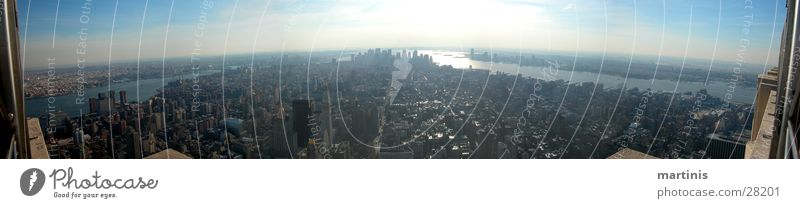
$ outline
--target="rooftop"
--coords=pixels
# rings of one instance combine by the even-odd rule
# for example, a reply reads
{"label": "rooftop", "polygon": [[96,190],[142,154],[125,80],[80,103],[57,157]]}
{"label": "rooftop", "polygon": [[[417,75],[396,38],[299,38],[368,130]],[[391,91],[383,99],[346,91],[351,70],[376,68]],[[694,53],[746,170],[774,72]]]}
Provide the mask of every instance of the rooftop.
{"label": "rooftop", "polygon": [[768,159],[770,150],[771,142],[773,135],[773,131],[775,116],[774,111],[775,113],[776,101],[776,91],[772,90],[774,91],[770,91],[769,100],[765,107],[765,112],[761,118],[755,118],[757,119],[761,119],[760,126],[753,130],[759,131],[757,132],[756,137],[747,142],[746,146],[745,155],[745,159]]}
{"label": "rooftop", "polygon": [[192,159],[191,157],[180,152],[172,149],[168,149],[164,150],[146,157],[143,159]]}
{"label": "rooftop", "polygon": [[643,153],[629,148],[625,148],[608,157],[607,159],[660,159],[660,158]]}
{"label": "rooftop", "polygon": [[30,142],[31,154],[31,159],[50,159],[50,157],[41,127],[38,118],[27,118],[28,134],[29,137],[28,140]]}

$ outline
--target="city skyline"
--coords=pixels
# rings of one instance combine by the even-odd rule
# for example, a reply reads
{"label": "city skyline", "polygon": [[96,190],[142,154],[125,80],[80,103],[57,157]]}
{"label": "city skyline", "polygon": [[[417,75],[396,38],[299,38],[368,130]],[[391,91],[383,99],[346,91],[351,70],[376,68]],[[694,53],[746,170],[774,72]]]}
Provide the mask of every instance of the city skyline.
{"label": "city skyline", "polygon": [[38,120],[50,158],[141,158],[174,152],[193,158],[375,158],[383,159],[422,158],[615,158],[618,153],[657,158],[753,158],[744,147],[759,141],[756,119],[768,119],[762,114],[753,115],[755,98],[767,96],[762,85],[773,77],[783,36],[779,0],[774,2],[600,1],[545,2],[541,1],[417,1],[247,1],[119,1],[68,0],[51,2],[27,2],[21,23],[23,53],[25,114]]}
{"label": "city skyline", "polygon": [[[617,88],[619,79],[591,82],[604,75],[597,73],[584,77],[565,77],[551,70],[516,73],[513,65],[495,68],[491,71],[435,63],[459,52],[444,53],[429,51],[380,49],[376,48],[351,55],[349,60],[311,59],[296,55],[259,60],[252,71],[247,60],[232,60],[226,74],[209,66],[202,69],[180,64],[168,67],[209,72],[204,75],[191,73],[163,80],[146,74],[142,82],[122,81],[111,86],[74,84],[74,78],[50,79],[48,74],[36,74],[28,81],[26,111],[46,133],[36,136],[46,142],[49,158],[130,158],[167,157],[171,154],[193,158],[376,158],[380,159],[497,158],[696,158],[751,158],[744,152],[745,144],[750,142],[750,103],[755,83],[743,82],[738,96],[745,95],[741,101],[726,90],[725,76],[716,71],[708,86],[702,87],[704,71],[686,72],[685,87],[671,93],[675,69],[662,70],[651,85],[648,74],[631,74],[629,87]],[[480,66],[509,60],[514,55],[500,54],[470,53],[456,59]],[[551,64],[550,59],[531,55],[518,64],[527,69]],[[115,74],[113,80],[126,80],[134,71]],[[86,74],[86,80],[105,80],[101,72],[99,76]],[[653,64],[636,66],[641,71],[651,70]],[[591,68],[580,67],[581,73],[591,72]]]}
{"label": "city skyline", "polygon": [[[75,49],[81,42],[80,30],[86,28],[87,63],[107,63],[111,53],[111,61],[124,61],[170,57],[188,57],[195,50],[206,56],[228,55],[256,52],[347,50],[377,47],[390,48],[429,47],[519,49],[549,51],[564,53],[593,52],[627,55],[642,54],[683,57],[686,41],[690,41],[686,57],[722,61],[734,61],[742,39],[748,40],[745,63],[775,65],[783,17],[780,1],[759,2],[747,10],[744,3],[729,1],[632,1],[584,1],[562,2],[534,1],[473,1],[465,2],[443,1],[424,2],[390,1],[371,2],[359,1],[207,1],[212,3],[177,1],[120,1],[114,18],[116,1],[23,1],[19,2],[20,32],[26,69],[40,69],[47,66],[49,57],[56,58],[55,66],[74,66]],[[754,17],[746,35],[742,31],[751,12]],[[113,48],[109,49],[112,24],[114,28]],[[86,24],[79,22],[83,13],[90,19]],[[691,36],[688,25],[690,13],[692,17]],[[202,37],[195,36],[197,31],[202,31]],[[81,8],[91,2],[90,9]]]}
{"label": "city skyline", "polygon": [[[0,2],[0,24],[5,42],[0,47],[0,153],[7,161],[8,196],[19,198],[10,203],[40,206],[104,206],[98,201],[141,207],[152,201],[159,205],[246,206],[254,204],[328,206],[341,202],[351,207],[413,207],[426,206],[457,207],[597,205],[599,201],[630,205],[776,207],[794,203],[792,193],[800,184],[796,179],[800,123],[800,0],[13,0]],[[402,197],[432,186],[435,193]],[[318,192],[319,188],[335,189],[332,194]],[[364,192],[365,187],[381,190]]]}

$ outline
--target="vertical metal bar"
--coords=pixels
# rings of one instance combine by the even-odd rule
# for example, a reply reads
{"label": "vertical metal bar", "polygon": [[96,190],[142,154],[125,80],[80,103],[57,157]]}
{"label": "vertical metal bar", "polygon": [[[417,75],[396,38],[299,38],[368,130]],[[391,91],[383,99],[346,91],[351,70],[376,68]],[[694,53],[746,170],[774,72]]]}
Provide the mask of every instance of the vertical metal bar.
{"label": "vertical metal bar", "polygon": [[3,92],[4,100],[10,100],[13,111],[12,115],[7,115],[14,120],[15,135],[17,147],[17,151],[19,151],[19,158],[30,158],[30,144],[28,141],[24,107],[23,84],[23,70],[20,65],[19,47],[18,24],[16,12],[16,1],[12,0],[8,1],[0,0],[3,12],[2,17],[4,24],[3,30],[6,46],[3,59],[7,60],[2,69],[8,70],[3,73],[9,76],[6,80],[8,89]]}
{"label": "vertical metal bar", "polygon": [[785,122],[791,118],[789,111],[791,109],[790,102],[793,98],[790,97],[791,83],[796,78],[792,76],[795,62],[794,59],[797,50],[795,50],[797,39],[797,0],[786,0],[787,12],[781,46],[781,54],[779,62],[779,76],[775,115],[777,120],[774,121],[775,129],[773,133],[774,136],[771,145],[769,158],[783,158],[785,150],[785,139],[787,135],[786,126]]}
{"label": "vertical metal bar", "polygon": [[[789,159],[789,146],[791,145],[786,145],[789,144],[787,143],[791,140],[787,138],[789,137],[791,137],[792,134],[793,136],[792,128],[785,128],[786,133],[786,137],[787,137],[784,141],[781,142],[786,143],[784,146],[783,144],[783,159]],[[787,121],[783,123],[787,126],[791,126],[791,121]]]}

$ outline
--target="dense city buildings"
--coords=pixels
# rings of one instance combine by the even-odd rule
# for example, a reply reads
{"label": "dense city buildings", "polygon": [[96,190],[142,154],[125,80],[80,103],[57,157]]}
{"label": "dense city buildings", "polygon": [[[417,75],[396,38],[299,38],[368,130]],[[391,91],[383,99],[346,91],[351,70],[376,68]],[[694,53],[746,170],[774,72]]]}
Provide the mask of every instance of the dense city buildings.
{"label": "dense city buildings", "polygon": [[[572,81],[541,76],[565,68],[558,62],[565,57],[529,54],[517,56],[473,49],[452,55],[475,64],[512,63],[515,58],[521,66],[537,66],[540,72],[516,74],[500,68],[486,68],[482,65],[459,67],[436,61],[443,56],[439,51],[395,50],[376,48],[345,55],[334,54],[310,57],[299,54],[270,55],[251,64],[247,59],[230,59],[224,69],[216,60],[171,66],[161,75],[156,67],[148,67],[138,82],[159,83],[145,86],[130,78],[135,70],[124,64],[112,65],[112,83],[97,83],[84,91],[97,93],[87,95],[83,104],[73,104],[71,100],[61,100],[54,111],[29,110],[31,117],[39,117],[51,158],[143,158],[170,150],[194,158],[606,158],[622,150],[659,158],[743,158],[751,135],[748,113],[750,105],[721,98],[705,90],[674,92],[635,86],[622,88],[592,82]],[[35,103],[37,92],[30,91],[30,101]],[[31,86],[41,85],[34,79],[30,79]],[[66,94],[55,99],[70,98]],[[109,79],[98,75],[95,79]]]}

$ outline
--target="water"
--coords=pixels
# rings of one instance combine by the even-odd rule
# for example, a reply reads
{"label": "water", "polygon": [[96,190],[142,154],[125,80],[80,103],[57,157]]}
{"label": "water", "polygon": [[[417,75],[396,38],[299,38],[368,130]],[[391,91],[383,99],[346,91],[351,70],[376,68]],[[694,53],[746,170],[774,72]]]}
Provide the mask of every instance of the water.
{"label": "water", "polygon": [[[468,59],[463,52],[441,51],[419,51],[433,57],[433,60],[441,65],[451,65],[456,68],[466,69],[470,67],[477,69],[487,69],[491,68],[495,71],[511,74],[521,73],[523,76],[546,80],[571,80],[571,83],[588,82],[598,82],[608,88],[619,89],[625,80],[623,77],[601,74],[597,77],[599,73],[572,71],[572,67],[562,67],[557,73],[547,74],[545,67],[524,66],[520,67],[516,64],[487,62]],[[701,89],[707,89],[710,95],[717,97],[724,97],[728,89],[727,82],[711,82],[706,86],[700,82],[691,82],[681,81],[677,88],[677,92],[695,92]],[[626,88],[649,89],[672,92],[677,82],[670,80],[657,80],[653,82],[649,79],[628,78]],[[74,103],[78,95],[73,94],[56,96],[54,104],[56,110],[64,111],[71,116],[79,116],[81,109],[84,113],[89,111],[88,104],[79,105]],[[395,60],[394,66],[401,70],[392,72],[392,89],[389,93],[391,104],[402,86],[401,80],[406,78],[412,67],[408,62],[408,57]],[[161,77],[151,79],[144,79],[139,81],[139,96],[143,101],[155,95],[161,87]],[[27,116],[39,116],[47,113],[49,103],[46,97],[25,100]],[[732,98],[732,102],[745,103],[752,103],[757,89],[750,87],[737,86]],[[120,83],[113,83],[111,89],[118,93],[120,91],[127,91],[129,101],[136,101],[137,81]],[[99,93],[107,93],[108,85],[86,89],[85,101],[92,97],[96,98]],[[220,72],[218,70],[201,71],[201,76]],[[175,76],[164,79],[165,83],[178,80],[180,76]],[[193,76],[189,73],[183,75],[184,78]]]}
{"label": "water", "polygon": [[[554,80],[562,80],[566,81],[571,80],[570,83],[590,82],[603,84],[606,89],[620,89],[625,81],[624,77],[602,74],[600,74],[598,80],[598,73],[588,72],[573,71],[571,66],[563,66],[555,73],[545,73],[549,70],[544,67],[526,66],[519,67],[517,64],[501,63],[493,63],[468,59],[465,52],[439,51],[427,51],[419,51],[423,54],[432,55],[433,61],[441,65],[451,65],[455,68],[466,69],[472,66],[473,69],[490,69],[510,74],[520,74],[524,76],[551,81]],[[632,78],[628,78],[625,88],[630,89],[635,87],[641,89],[651,89],[657,91],[673,92],[678,84],[676,92],[696,92],[701,89],[706,89],[710,95],[721,98],[723,98],[728,91],[728,82],[709,82],[706,87],[703,82],[692,82],[682,81],[679,83],[672,80],[656,80]],[[736,86],[731,101],[739,103],[752,103],[756,94],[756,89],[752,87]]]}
{"label": "water", "polygon": [[[57,111],[63,111],[72,117],[79,116],[82,109],[83,113],[89,112],[88,98],[97,98],[99,93],[106,93],[108,96],[108,86],[98,86],[100,87],[89,88],[85,91],[84,100],[84,104],[76,104],[76,100],[79,96],[73,93],[54,97],[53,105]],[[153,78],[151,79],[142,79],[138,81],[139,89],[139,99],[146,100],[158,94],[158,90],[162,87],[162,78]],[[47,96],[25,100],[25,107],[26,115],[30,117],[37,117],[47,113],[49,104]],[[119,91],[127,91],[128,101],[137,101],[137,82],[134,81],[119,83],[112,83],[111,90],[115,91],[117,98],[119,102]],[[182,76],[173,76],[164,79],[164,84],[178,80]],[[219,72],[219,70],[204,70],[199,74],[206,75]],[[193,76],[191,73],[185,73],[182,77],[189,80]]]}

